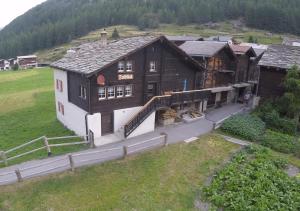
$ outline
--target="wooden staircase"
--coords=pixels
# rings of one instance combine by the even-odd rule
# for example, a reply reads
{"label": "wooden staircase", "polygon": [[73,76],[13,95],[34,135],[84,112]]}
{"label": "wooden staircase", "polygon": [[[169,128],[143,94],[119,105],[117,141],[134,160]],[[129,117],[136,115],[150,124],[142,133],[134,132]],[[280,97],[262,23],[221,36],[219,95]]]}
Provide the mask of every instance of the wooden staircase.
{"label": "wooden staircase", "polygon": [[154,112],[162,108],[167,108],[172,106],[181,105],[187,103],[191,103],[200,102],[204,100],[207,100],[212,90],[208,89],[204,89],[202,90],[195,90],[179,92],[173,92],[168,95],[158,96],[153,97],[149,102],[145,104],[141,110],[132,118],[127,123],[124,128],[124,135],[126,139],[134,130],[135,130]]}

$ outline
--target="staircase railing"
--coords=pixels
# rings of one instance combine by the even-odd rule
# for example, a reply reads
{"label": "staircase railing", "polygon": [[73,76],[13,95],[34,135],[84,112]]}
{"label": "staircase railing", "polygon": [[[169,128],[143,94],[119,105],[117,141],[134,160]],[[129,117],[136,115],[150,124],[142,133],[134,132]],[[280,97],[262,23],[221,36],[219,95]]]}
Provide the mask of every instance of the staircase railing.
{"label": "staircase railing", "polygon": [[208,99],[209,94],[211,93],[211,89],[205,89],[203,90],[195,90],[179,92],[173,92],[168,95],[158,96],[153,97],[150,101],[146,103],[140,111],[132,118],[131,118],[125,126],[124,131],[124,135],[126,138],[139,126],[155,111],[156,111],[161,108],[166,107],[170,107],[176,105],[185,104],[183,103],[199,102],[203,100]]}

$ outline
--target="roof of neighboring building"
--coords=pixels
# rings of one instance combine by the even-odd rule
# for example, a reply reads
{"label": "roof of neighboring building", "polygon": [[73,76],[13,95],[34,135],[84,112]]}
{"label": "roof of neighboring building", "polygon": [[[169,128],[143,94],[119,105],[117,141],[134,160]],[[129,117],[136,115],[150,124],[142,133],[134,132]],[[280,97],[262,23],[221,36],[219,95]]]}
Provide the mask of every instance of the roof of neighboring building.
{"label": "roof of neighboring building", "polygon": [[165,40],[169,45],[175,49],[182,55],[186,57],[188,61],[199,68],[203,69],[203,67],[197,62],[180,49],[174,44],[169,41],[163,36],[137,36],[139,37],[134,37],[122,39],[117,41],[109,42],[106,46],[102,46],[100,41],[84,44],[78,47],[77,50],[72,53],[66,54],[65,57],[51,64],[52,67],[59,69],[75,72],[83,74],[90,75],[101,70],[106,67],[143,48],[159,40]]}
{"label": "roof of neighboring building", "polygon": [[17,59],[21,59],[32,58],[37,58],[37,56],[35,55],[28,55],[24,56],[18,56]]}
{"label": "roof of neighboring building", "polygon": [[211,41],[188,41],[178,47],[180,47],[183,50],[189,55],[192,56],[196,56],[211,57],[218,53],[221,50],[227,46],[228,48],[228,44],[227,43]]}
{"label": "roof of neighboring building", "polygon": [[184,35],[182,36],[166,36],[167,39],[171,41],[198,41],[203,40],[203,38],[199,36],[188,36]]}
{"label": "roof of neighboring building", "polygon": [[260,66],[264,66],[275,67],[284,69],[288,69],[294,65],[299,65],[300,67],[300,47],[291,46],[283,45],[270,45],[269,47],[262,57],[259,63]]}
{"label": "roof of neighboring building", "polygon": [[257,56],[255,52],[251,46],[247,46],[235,45],[230,45],[231,48],[235,54],[240,55],[249,54],[251,58],[252,57],[256,57]]}
{"label": "roof of neighboring building", "polygon": [[224,42],[228,42],[232,40],[234,38],[230,36],[212,36],[208,38],[203,39],[206,41],[213,41]]}
{"label": "roof of neighboring building", "polygon": [[269,45],[265,45],[253,43],[242,43],[239,45],[244,46],[251,46],[255,52],[258,58],[260,56],[267,50],[268,46]]}
{"label": "roof of neighboring building", "polygon": [[300,47],[300,39],[287,37],[284,37],[283,40],[282,44],[285,45],[293,46],[297,46]]}

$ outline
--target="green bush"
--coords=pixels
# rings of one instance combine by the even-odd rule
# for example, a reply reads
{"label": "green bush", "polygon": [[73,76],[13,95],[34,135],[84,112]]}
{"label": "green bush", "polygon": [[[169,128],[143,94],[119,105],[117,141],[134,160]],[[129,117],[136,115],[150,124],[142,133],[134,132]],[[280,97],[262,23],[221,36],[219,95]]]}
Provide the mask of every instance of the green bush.
{"label": "green bush", "polygon": [[300,142],[296,137],[269,130],[267,130],[261,140],[261,144],[265,146],[280,152],[285,153],[292,153],[300,157]]}
{"label": "green bush", "polygon": [[222,131],[230,134],[235,135],[248,140],[253,141],[259,140],[259,139],[263,134],[265,130],[265,123],[258,117],[251,115],[236,115],[226,120],[221,127]]}
{"label": "green bush", "polygon": [[262,118],[265,122],[268,128],[273,129],[275,129],[283,133],[289,134],[294,136],[297,130],[297,125],[296,121],[289,119],[281,118],[278,112],[274,110],[270,111],[272,112],[265,113],[263,117]]}
{"label": "green bush", "polygon": [[286,161],[272,155],[269,150],[261,147],[251,147],[251,149],[243,151],[233,158],[229,164],[215,176],[210,186],[203,189],[204,197],[207,199],[215,206],[224,210],[241,210],[245,211],[258,210],[300,210],[300,182],[295,178],[291,178],[282,170],[288,165]]}
{"label": "green bush", "polygon": [[295,135],[295,134],[297,130],[297,123],[295,120],[287,118],[282,118],[279,113],[283,114],[287,113],[283,110],[283,102],[282,102],[278,100],[277,101],[271,102],[270,101],[266,102],[258,107],[253,113],[254,114],[261,118],[266,124],[267,128],[277,130],[283,133],[285,133],[291,135]]}

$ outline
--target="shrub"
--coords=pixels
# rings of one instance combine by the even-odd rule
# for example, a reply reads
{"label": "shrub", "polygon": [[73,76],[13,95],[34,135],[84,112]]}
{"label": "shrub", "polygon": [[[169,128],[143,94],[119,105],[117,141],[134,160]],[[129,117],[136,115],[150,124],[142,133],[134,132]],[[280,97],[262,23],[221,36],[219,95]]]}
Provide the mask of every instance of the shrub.
{"label": "shrub", "polygon": [[286,166],[287,162],[276,157],[271,154],[270,151],[260,147],[253,148],[243,151],[233,158],[229,164],[215,176],[210,186],[203,189],[204,197],[205,197],[218,208],[222,208],[222,210],[274,210],[300,210],[300,182],[295,178],[290,178],[283,170]]}
{"label": "shrub", "polygon": [[267,128],[272,129],[274,129],[290,135],[295,135],[295,134],[297,130],[297,123],[295,120],[286,118],[282,118],[279,113],[279,111],[283,111],[284,110],[280,107],[283,107],[282,103],[278,100],[274,102],[267,101],[256,109],[253,113],[262,119],[266,124]]}
{"label": "shrub", "polygon": [[297,125],[296,121],[289,119],[281,118],[278,112],[274,110],[270,111],[272,112],[265,113],[262,119],[264,120],[268,128],[273,129],[275,129],[287,134],[294,135],[296,135],[295,134],[297,130]]}
{"label": "shrub", "polygon": [[265,130],[265,123],[258,117],[251,115],[236,115],[226,120],[221,127],[221,130],[227,133],[238,136],[245,139],[252,141],[258,140]]}
{"label": "shrub", "polygon": [[280,152],[285,153],[292,153],[300,157],[300,142],[296,137],[269,130],[267,130],[261,140],[261,144],[265,146]]}

